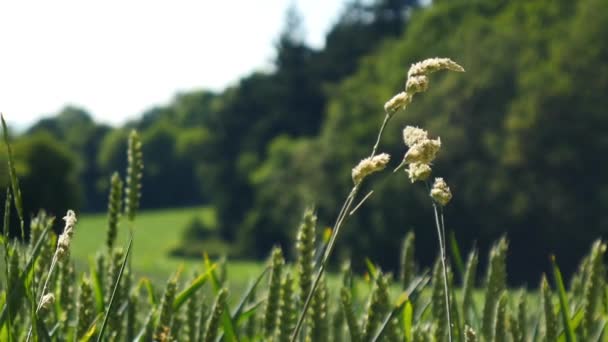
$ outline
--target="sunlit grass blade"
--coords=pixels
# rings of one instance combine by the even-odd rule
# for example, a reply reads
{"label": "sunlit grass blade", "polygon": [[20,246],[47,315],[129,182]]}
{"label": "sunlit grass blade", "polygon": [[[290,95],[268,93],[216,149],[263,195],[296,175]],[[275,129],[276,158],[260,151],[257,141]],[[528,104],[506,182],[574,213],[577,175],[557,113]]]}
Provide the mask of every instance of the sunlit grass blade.
{"label": "sunlit grass blade", "polygon": [[133,240],[133,236],[130,235],[128,244],[125,256],[124,256],[118,276],[114,285],[110,301],[106,310],[105,316],[101,327],[98,336],[97,341],[100,342],[102,341],[108,321],[111,312],[114,305],[115,297],[118,288],[124,272],[131,250]]}
{"label": "sunlit grass blade", "polygon": [[22,198],[21,191],[19,185],[19,181],[16,175],[15,164],[11,147],[9,139],[8,129],[6,123],[2,114],[0,114],[2,125],[4,140],[7,150],[8,163],[9,175],[13,196],[15,207],[20,220],[21,235],[22,241],[25,241],[24,224],[24,216],[22,202]]}
{"label": "sunlit grass blade", "polygon": [[409,303],[409,298],[406,292],[403,292],[399,297],[392,310],[388,314],[382,322],[379,328],[371,341],[375,342],[379,341],[387,327],[388,327],[392,319],[396,317],[400,314],[401,310],[403,310],[407,303]]}
{"label": "sunlit grass blade", "polygon": [[450,231],[449,237],[450,243],[450,250],[453,258],[454,264],[459,276],[459,279],[464,279],[465,269],[463,260],[461,252],[457,241],[455,235],[454,231]]}
{"label": "sunlit grass blade", "polygon": [[413,306],[410,300],[408,300],[405,304],[404,308],[402,312],[402,321],[404,333],[405,341],[409,342],[413,340],[412,332],[413,322],[414,315],[413,317]]}
{"label": "sunlit grass blade", "polygon": [[91,278],[91,283],[93,290],[97,312],[102,314],[104,310],[104,299],[103,286],[100,280],[100,276],[96,269],[95,261],[91,258],[89,259]]}
{"label": "sunlit grass blade", "polygon": [[251,296],[263,278],[270,269],[270,267],[266,267],[253,283],[251,283],[243,295],[239,303],[232,314],[232,318],[233,322],[238,322],[243,311]]}
{"label": "sunlit grass blade", "polygon": [[207,272],[201,275],[194,279],[190,285],[179,293],[176,297],[173,303],[173,310],[176,311],[200,288],[205,284],[211,275],[211,273],[217,268],[215,263],[211,268],[207,270]]}
{"label": "sunlit grass blade", "polygon": [[[39,238],[31,252],[29,258],[20,274],[20,275],[16,281],[17,283],[24,284],[26,278],[32,269],[35,261],[39,255],[42,246],[45,241],[47,235],[50,227],[46,227],[42,232]],[[2,327],[6,321],[8,314],[7,305],[13,305],[22,299],[25,294],[23,292],[23,287],[19,287],[11,286],[11,289],[15,291],[10,293],[12,294],[4,305],[0,314],[0,327]]]}
{"label": "sunlit grass blade", "polygon": [[[235,327],[231,317],[230,316],[230,311],[228,305],[224,301],[224,309],[222,313],[222,323],[224,332],[225,339],[228,341],[239,341],[237,336]],[[210,271],[210,276],[213,285],[214,291],[216,295],[221,291],[222,287],[220,282],[218,278],[213,269],[214,267],[206,253],[204,257],[205,268]]]}
{"label": "sunlit grass blade", "polygon": [[606,325],[607,322],[605,318],[601,318],[599,321],[595,331],[591,336],[590,341],[594,341],[598,342],[602,340],[602,338]]}
{"label": "sunlit grass blade", "polygon": [[143,286],[146,290],[148,301],[150,305],[155,306],[156,306],[157,302],[156,294],[155,293],[154,288],[151,282],[148,278],[141,278],[139,286]]}
{"label": "sunlit grass blade", "polygon": [[263,298],[247,306],[242,309],[240,315],[238,316],[238,320],[233,320],[238,323],[239,323],[246,320],[252,316],[261,305],[261,304],[265,302],[266,298]]}
{"label": "sunlit grass blade", "polygon": [[369,258],[365,258],[365,263],[369,273],[371,279],[376,279],[378,273],[377,268]]}
{"label": "sunlit grass blade", "polygon": [[567,295],[559,267],[558,267],[554,256],[551,256],[551,261],[552,265],[554,282],[557,289],[560,305],[560,311],[564,327],[564,331],[566,335],[566,340],[569,342],[575,342],[576,338],[570,317],[568,300]]}

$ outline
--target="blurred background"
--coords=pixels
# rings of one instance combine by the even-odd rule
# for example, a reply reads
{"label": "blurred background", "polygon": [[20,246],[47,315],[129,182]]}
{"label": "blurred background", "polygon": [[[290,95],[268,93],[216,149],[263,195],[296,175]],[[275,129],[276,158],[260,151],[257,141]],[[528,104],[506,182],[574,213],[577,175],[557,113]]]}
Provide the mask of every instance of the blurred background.
{"label": "blurred background", "polygon": [[[203,252],[241,260],[262,260],[274,244],[290,250],[304,208],[315,207],[321,227],[330,227],[352,183],[349,170],[370,151],[383,116],[383,103],[403,88],[409,64],[430,57],[450,57],[466,68],[466,74],[444,73],[432,75],[428,92],[417,96],[411,106],[391,121],[379,150],[391,153],[395,166],[406,151],[400,133],[405,125],[419,125],[444,142],[433,172],[448,181],[455,197],[446,210],[446,223],[464,252],[476,245],[485,254],[490,243],[506,233],[510,241],[508,273],[512,283],[536,285],[541,273],[549,270],[548,255],[555,253],[564,272],[569,274],[594,239],[608,235],[608,162],[604,159],[608,151],[608,2],[603,0],[557,1],[495,0],[473,1],[361,0],[303,1],[260,1],[172,2],[168,4],[59,1],[43,4],[25,2],[0,5],[0,107],[10,126],[26,211],[32,213],[43,207],[60,218],[67,208],[79,209],[84,227],[77,233],[83,259],[101,244],[110,175],[115,169],[125,176],[127,132],[136,128],[142,136],[145,167],[143,181],[142,218],[136,229],[147,237],[136,249],[162,251],[156,258],[200,258]],[[422,184],[411,184],[403,171],[390,176],[388,172],[375,176],[365,186],[376,191],[344,229],[337,247],[336,261],[352,257],[355,268],[362,269],[365,256],[387,268],[396,267],[401,239],[409,229],[416,231],[417,255],[423,268],[438,255],[431,205]],[[0,186],[9,185],[5,167],[0,168]],[[6,149],[0,149],[0,160],[6,162]]]}

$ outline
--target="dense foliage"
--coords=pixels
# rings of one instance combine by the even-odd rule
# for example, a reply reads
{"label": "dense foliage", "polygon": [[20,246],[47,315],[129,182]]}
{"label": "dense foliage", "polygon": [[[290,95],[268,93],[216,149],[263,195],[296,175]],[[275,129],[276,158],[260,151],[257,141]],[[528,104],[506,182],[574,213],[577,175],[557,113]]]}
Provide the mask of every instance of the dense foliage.
{"label": "dense foliage", "polygon": [[[295,235],[298,214],[307,206],[314,206],[322,224],[329,227],[350,179],[350,170],[366,153],[381,120],[380,106],[401,87],[408,63],[430,56],[450,55],[467,69],[467,77],[439,76],[430,89],[390,128],[382,149],[401,154],[397,130],[405,124],[423,125],[443,139],[445,147],[435,165],[447,178],[457,196],[447,213],[449,228],[467,249],[476,241],[483,251],[504,232],[508,232],[513,250],[508,264],[515,281],[535,282],[551,251],[563,257],[564,272],[570,275],[589,242],[608,231],[604,210],[608,205],[605,155],[608,147],[603,131],[607,124],[608,54],[608,4],[601,0],[534,2],[520,0],[436,1],[421,7],[414,1],[379,0],[368,2],[352,1],[327,36],[325,48],[316,50],[305,45],[297,13],[291,10],[278,43],[274,70],[251,74],[221,93],[201,91],[180,94],[168,105],[151,109],[139,119],[116,131],[92,121],[87,113],[71,107],[55,116],[41,121],[16,140],[15,151],[24,190],[36,187],[34,174],[64,167],[56,176],[45,178],[49,191],[61,192],[66,199],[25,196],[28,213],[44,207],[59,215],[57,210],[80,203],[82,210],[103,210],[113,169],[123,170],[128,129],[137,128],[141,131],[145,159],[143,208],[152,208],[209,202],[217,208],[221,237],[235,245],[239,255],[265,257],[276,242],[287,248]],[[432,210],[419,199],[427,195],[421,187],[410,187],[406,175],[379,180],[373,187],[378,190],[348,225],[337,248],[342,259],[352,256],[355,267],[362,269],[362,256],[369,256],[391,270],[396,268],[398,238],[407,229],[415,229],[420,245],[431,245],[435,238],[427,220]],[[46,133],[56,138],[45,155],[56,153],[64,159],[48,158],[31,164],[34,148],[17,148],[31,144]],[[418,249],[417,256],[427,266],[436,255],[428,249]]]}

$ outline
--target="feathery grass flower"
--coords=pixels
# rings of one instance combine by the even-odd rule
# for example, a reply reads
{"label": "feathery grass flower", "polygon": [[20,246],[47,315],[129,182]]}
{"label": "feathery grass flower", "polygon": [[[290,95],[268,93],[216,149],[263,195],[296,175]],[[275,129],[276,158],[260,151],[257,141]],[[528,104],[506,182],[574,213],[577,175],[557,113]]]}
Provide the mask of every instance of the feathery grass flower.
{"label": "feathery grass flower", "polygon": [[417,143],[421,141],[428,140],[428,132],[425,130],[418,127],[407,125],[403,131],[403,139],[406,146],[411,147]]}
{"label": "feathery grass flower", "polygon": [[404,157],[404,163],[416,163],[429,164],[435,159],[438,152],[441,146],[441,142],[440,138],[434,139],[436,140],[428,139],[419,141],[409,148],[407,152]]}
{"label": "feathery grass flower", "polygon": [[412,183],[419,181],[424,181],[428,179],[432,171],[431,167],[427,164],[419,163],[417,162],[409,164],[409,168],[406,171]]}
{"label": "feathery grass flower", "polygon": [[44,309],[48,309],[55,302],[55,298],[54,294],[50,293],[43,295],[41,302],[40,307]]}
{"label": "feathery grass flower", "polygon": [[364,178],[373,173],[384,169],[390,160],[390,155],[384,153],[371,157],[366,158],[360,161],[356,167],[352,169],[352,177],[355,184],[359,184]]}
{"label": "feathery grass flower", "polygon": [[407,81],[406,82],[405,89],[408,94],[412,94],[419,93],[426,91],[428,88],[429,81],[427,76],[425,75],[417,75],[419,76],[414,76],[408,77]]}
{"label": "feathery grass flower", "polygon": [[65,221],[65,225],[63,233],[59,236],[58,240],[57,249],[57,256],[60,257],[64,256],[68,252],[72,237],[73,235],[73,231],[75,224],[77,221],[76,216],[73,210],[68,210],[66,216],[62,219]]}
{"label": "feathery grass flower", "polygon": [[444,206],[451,200],[452,196],[450,189],[445,181],[441,178],[436,178],[434,182],[433,186],[430,192],[430,195],[436,202],[442,206]]}
{"label": "feathery grass flower", "polygon": [[439,58],[431,58],[412,64],[408,72],[408,79],[415,76],[426,75],[441,70],[449,70],[459,72],[465,72],[464,68],[455,62],[448,58]]}
{"label": "feathery grass flower", "polygon": [[412,96],[405,92],[400,92],[385,103],[384,108],[388,115],[392,115],[398,111],[403,109],[412,102]]}

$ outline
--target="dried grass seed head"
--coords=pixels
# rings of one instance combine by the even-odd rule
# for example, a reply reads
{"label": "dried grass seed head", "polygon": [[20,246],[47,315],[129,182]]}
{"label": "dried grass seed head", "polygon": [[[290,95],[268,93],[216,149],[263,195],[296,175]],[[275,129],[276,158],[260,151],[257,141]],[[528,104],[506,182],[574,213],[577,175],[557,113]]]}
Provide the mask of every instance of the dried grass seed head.
{"label": "dried grass seed head", "polygon": [[432,170],[428,164],[416,163],[411,163],[406,171],[412,183],[419,181],[424,181],[428,179],[431,174]]}
{"label": "dried grass seed head", "polygon": [[407,79],[405,87],[407,93],[410,94],[420,93],[426,91],[428,88],[429,81],[427,76],[425,75],[419,75],[415,76],[412,76]]}
{"label": "dried grass seed head", "polygon": [[414,163],[431,164],[435,158],[441,146],[441,142],[440,137],[434,140],[430,139],[426,139],[419,141],[409,148],[409,149],[405,155],[404,160],[407,163]]}
{"label": "dried grass seed head", "polygon": [[40,304],[40,308],[47,309],[51,307],[51,305],[53,305],[55,301],[55,297],[53,293],[46,293],[42,298]]}
{"label": "dried grass seed head", "polygon": [[408,79],[415,76],[427,75],[434,72],[441,70],[449,70],[459,72],[465,72],[464,68],[455,62],[448,58],[439,58],[430,58],[416,63],[411,66],[408,72]]}
{"label": "dried grass seed head", "polygon": [[396,95],[392,97],[389,101],[386,102],[384,107],[385,111],[388,115],[392,115],[400,110],[405,109],[405,107],[411,103],[412,99],[411,95],[405,92],[401,92]]}
{"label": "dried grass seed head", "polygon": [[428,140],[428,132],[425,130],[418,127],[408,125],[403,131],[403,136],[404,142],[406,146],[411,147],[417,143],[424,140]]}
{"label": "dried grass seed head", "polygon": [[352,178],[355,184],[359,184],[364,178],[373,173],[384,169],[390,160],[390,155],[383,153],[378,155],[371,157],[366,158],[360,161],[356,167],[352,169]]}
{"label": "dried grass seed head", "polygon": [[436,178],[430,193],[430,195],[436,202],[442,206],[444,206],[451,200],[452,196],[450,189],[446,183],[443,178]]}
{"label": "dried grass seed head", "polygon": [[66,216],[62,219],[65,221],[65,225],[63,233],[59,236],[57,244],[57,253],[60,258],[68,252],[71,241],[73,234],[73,230],[77,221],[76,215],[73,210],[68,210]]}

